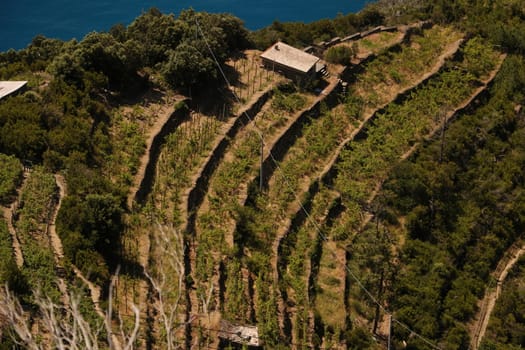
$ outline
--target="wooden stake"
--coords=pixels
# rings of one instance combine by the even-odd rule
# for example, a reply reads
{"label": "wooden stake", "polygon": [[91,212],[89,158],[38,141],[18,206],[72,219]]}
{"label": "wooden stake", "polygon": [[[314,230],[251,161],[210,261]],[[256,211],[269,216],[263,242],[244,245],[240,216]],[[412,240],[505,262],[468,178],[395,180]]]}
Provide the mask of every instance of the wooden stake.
{"label": "wooden stake", "polygon": [[391,341],[392,325],[392,316],[390,313],[389,318],[389,329],[388,336],[387,349],[390,350],[391,348]]}
{"label": "wooden stake", "polygon": [[261,193],[263,189],[263,162],[264,156],[263,158],[264,144],[263,139],[261,133],[261,141],[260,160],[260,184],[259,182],[260,188]]}

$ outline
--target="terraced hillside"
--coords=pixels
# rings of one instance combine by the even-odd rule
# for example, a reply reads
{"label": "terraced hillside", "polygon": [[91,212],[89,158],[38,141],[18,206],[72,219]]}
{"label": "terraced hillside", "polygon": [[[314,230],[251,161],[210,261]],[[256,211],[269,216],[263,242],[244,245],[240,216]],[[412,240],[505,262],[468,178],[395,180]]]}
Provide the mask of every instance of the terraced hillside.
{"label": "terraced hillside", "polygon": [[[217,317],[236,323],[260,325],[260,337],[269,345],[344,347],[351,335],[343,336],[345,328],[369,329],[384,336],[383,315],[366,298],[371,296],[382,304],[387,296],[383,284],[392,277],[378,267],[390,264],[397,252],[386,247],[393,241],[377,245],[377,265],[363,285],[354,285],[353,277],[361,282],[367,267],[355,265],[347,248],[372,219],[374,198],[381,192],[381,185],[395,165],[412,154],[420,143],[438,133],[459,111],[469,106],[492,80],[499,69],[501,58],[478,39],[464,40],[461,34],[448,28],[436,26],[408,32],[402,41],[392,44],[376,56],[368,57],[344,76],[349,77],[348,94],[336,96],[337,80],[327,81],[334,86],[318,97],[298,90],[288,83],[254,96],[253,107],[224,124],[204,128],[217,131],[215,141],[191,142],[198,148],[180,153],[181,134],[190,135],[183,125],[169,138],[160,156],[151,198],[156,209],[148,214],[154,221],[152,231],[173,233],[162,239],[173,244],[177,253],[167,253],[165,246],[153,233],[149,265],[160,270],[159,261],[170,259],[177,263],[162,264],[162,287],[154,289],[157,302],[167,303],[163,293],[178,305],[170,311],[180,314],[169,322],[182,325],[172,336],[180,343],[213,346],[217,344]],[[167,164],[186,164],[176,176]],[[211,155],[199,164],[194,152]],[[161,305],[156,305],[153,314],[168,315]],[[195,116],[188,120],[195,126],[206,121]],[[153,325],[149,331],[158,333],[166,324]],[[136,226],[143,228],[147,220],[139,217]],[[479,68],[477,59],[492,63]],[[361,287],[374,290],[374,295],[367,295]]]}
{"label": "terraced hillside", "polygon": [[[504,327],[524,325],[510,305],[522,306],[521,286],[524,221],[525,124],[522,108],[525,79],[525,61],[520,53],[502,50],[479,32],[427,21],[393,27],[379,26],[343,39],[335,38],[308,48],[320,56],[331,50],[348,53],[347,66],[330,62],[314,82],[292,82],[277,71],[265,69],[257,49],[231,53],[216,38],[249,39],[226,32],[235,28],[215,26],[213,36],[199,25],[206,17],[191,10],[159,32],[149,32],[140,24],[148,15],[158,29],[175,18],[149,12],[126,30],[144,32],[145,43],[160,32],[187,39],[166,44],[166,53],[153,45],[143,52],[149,64],[133,71],[137,90],[118,96],[104,89],[129,82],[109,74],[106,80],[95,72],[106,62],[94,60],[96,71],[63,69],[69,54],[60,57],[50,66],[71,80],[80,72],[104,88],[81,84],[83,94],[51,81],[52,89],[75,97],[47,107],[46,86],[14,100],[30,104],[25,109],[42,108],[39,124],[53,126],[66,119],[64,130],[53,130],[43,139],[58,150],[42,147],[41,165],[23,167],[18,158],[0,155],[0,255],[10,257],[0,267],[0,276],[14,292],[0,287],[0,341],[5,329],[15,335],[12,340],[30,348],[68,348],[70,342],[89,349],[229,349],[256,343],[267,349],[484,349],[520,343],[520,337]],[[218,74],[207,76],[196,68],[184,83],[178,64],[188,57],[195,66]],[[79,47],[81,55],[100,55],[103,45],[92,51]],[[74,137],[68,134],[76,123],[85,128]],[[74,119],[74,102],[85,109]],[[115,43],[122,50],[138,40]],[[118,31],[98,39],[107,44]],[[228,19],[211,16],[210,22],[226,23]],[[76,140],[72,147],[62,140],[67,136]],[[514,294],[505,289],[507,283],[520,291]],[[95,115],[91,126],[85,115]]]}
{"label": "terraced hillside", "polygon": [[[254,193],[247,207],[253,212],[252,225],[274,218],[266,231],[275,232],[273,236],[265,237],[261,246],[270,246],[269,239],[272,247],[270,252],[260,252],[270,256],[270,266],[272,266],[273,284],[279,286],[277,297],[280,313],[280,322],[284,334],[288,337],[298,334],[300,329],[308,326],[308,312],[303,312],[302,322],[297,321],[295,305],[307,305],[309,287],[307,283],[308,275],[293,277],[288,274],[288,264],[299,263],[309,255],[308,251],[299,250],[298,254],[305,254],[303,258],[293,257],[293,243],[288,243],[288,233],[301,225],[307,219],[305,207],[319,189],[323,170],[331,165],[340,145],[358,133],[370,120],[374,112],[369,110],[359,101],[371,101],[370,97],[364,94],[353,97],[346,104],[326,112],[304,129],[303,133],[289,149],[278,165],[278,169],[268,181],[268,189],[264,194]],[[458,48],[455,36],[443,35],[443,43],[443,47],[437,46],[433,58],[436,62],[435,71],[445,61],[442,59]],[[366,84],[377,74],[375,61],[372,61],[358,78],[356,85]],[[426,71],[415,69],[405,83],[414,86],[423,79]],[[403,91],[403,87],[393,85],[390,93],[382,96],[385,104],[394,99],[397,93]],[[411,49],[410,45],[406,50],[402,48],[394,57],[406,55]],[[305,285],[299,290],[290,286],[291,282]],[[337,193],[323,195],[325,199],[338,197]],[[264,235],[263,230],[250,232],[251,235]],[[369,91],[378,92],[382,82]],[[441,29],[437,28],[430,31],[429,35],[434,35]],[[287,246],[288,251],[279,253],[283,245]],[[304,269],[300,265],[294,268],[297,273]],[[353,108],[354,115],[344,113]],[[326,213],[321,212],[313,214],[323,217]],[[242,235],[239,240],[239,245],[244,244]],[[291,325],[291,329],[285,330],[287,323]],[[291,310],[286,310],[286,305],[291,305]],[[394,58],[393,65],[397,64]],[[317,228],[314,223],[313,230]],[[316,234],[312,233],[311,239]],[[388,66],[382,68],[388,70]]]}
{"label": "terraced hillside", "polygon": [[[442,337],[441,347],[446,348],[454,344],[477,349],[481,341],[479,335],[490,316],[490,308],[485,305],[494,303],[493,288],[504,282],[507,269],[516,261],[514,255],[520,252],[522,220],[516,216],[514,220],[506,220],[519,211],[522,179],[504,173],[517,171],[523,164],[521,140],[523,129],[522,118],[513,105],[502,103],[501,97],[511,92],[502,83],[504,76],[520,65],[514,56],[503,63],[499,77],[479,99],[481,106],[460,112],[459,119],[448,127],[445,134],[438,134],[413,157],[399,164],[390,175],[374,205],[377,217],[376,228],[370,227],[368,231],[379,233],[370,243],[377,244],[379,240],[403,239],[403,246],[398,255],[401,265],[384,266],[397,274],[396,283],[385,288],[390,294],[391,307],[398,309],[397,317],[416,332],[430,338]],[[498,153],[496,167],[481,160],[493,152]],[[500,145],[503,138],[514,145],[506,150],[493,146]],[[408,333],[396,324],[395,329],[401,339],[406,339]],[[413,344],[418,347],[428,347],[420,340],[414,339]],[[413,200],[405,201],[407,193],[417,193]],[[364,240],[355,239],[352,243],[357,246],[364,245]],[[423,177],[413,177],[415,168]],[[419,288],[411,288],[415,283]],[[473,320],[466,325],[465,320]],[[441,321],[436,324],[432,319]],[[505,192],[505,196],[497,195]]]}

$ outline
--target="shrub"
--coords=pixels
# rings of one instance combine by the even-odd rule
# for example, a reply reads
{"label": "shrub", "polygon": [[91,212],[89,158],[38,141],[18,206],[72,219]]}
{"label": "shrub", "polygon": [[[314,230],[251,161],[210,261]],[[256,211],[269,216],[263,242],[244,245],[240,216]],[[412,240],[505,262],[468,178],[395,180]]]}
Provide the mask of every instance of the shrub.
{"label": "shrub", "polygon": [[19,160],[13,156],[8,156],[0,153],[0,204],[6,204],[11,201],[11,197],[14,193],[21,179],[22,175],[22,168],[21,164]]}
{"label": "shrub", "polygon": [[331,63],[337,64],[348,65],[351,63],[351,59],[355,56],[356,53],[352,47],[342,45],[338,46],[332,47],[327,50],[325,54],[325,60]]}
{"label": "shrub", "polygon": [[278,92],[275,96],[272,102],[272,107],[279,111],[284,111],[292,113],[302,108],[306,103],[305,97],[298,93],[295,93],[288,95]]}

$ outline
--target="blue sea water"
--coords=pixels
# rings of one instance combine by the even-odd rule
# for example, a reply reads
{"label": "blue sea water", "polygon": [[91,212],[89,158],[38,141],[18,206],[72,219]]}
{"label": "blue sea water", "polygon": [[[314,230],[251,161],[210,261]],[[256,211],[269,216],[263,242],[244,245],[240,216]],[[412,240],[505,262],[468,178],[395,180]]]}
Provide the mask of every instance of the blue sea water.
{"label": "blue sea water", "polygon": [[254,30],[271,24],[274,20],[310,22],[322,18],[333,18],[339,13],[357,12],[362,9],[369,0],[233,0],[85,0],[78,1],[70,0],[3,0],[3,5],[0,14],[0,51],[5,51],[11,48],[18,49],[26,47],[34,36],[41,34],[49,37],[67,40],[74,38],[80,40],[88,33],[92,31],[105,31],[117,23],[129,24],[138,15],[152,7],[158,7],[162,12],[178,14],[182,10],[191,7],[199,11],[232,13],[243,20],[247,28]]}

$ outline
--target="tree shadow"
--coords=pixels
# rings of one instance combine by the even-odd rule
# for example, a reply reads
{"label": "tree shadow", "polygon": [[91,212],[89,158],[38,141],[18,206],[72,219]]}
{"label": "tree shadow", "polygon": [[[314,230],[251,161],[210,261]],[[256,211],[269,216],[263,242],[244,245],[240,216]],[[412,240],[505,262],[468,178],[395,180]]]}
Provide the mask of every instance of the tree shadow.
{"label": "tree shadow", "polygon": [[145,277],[144,271],[144,267],[137,261],[130,259],[127,257],[121,257],[119,265],[121,266],[120,273],[122,275],[130,277],[134,279],[144,279]]}
{"label": "tree shadow", "polygon": [[125,95],[116,96],[112,102],[115,104],[115,107],[120,106],[129,106],[140,105],[144,107],[148,107],[152,104],[158,104],[162,102],[166,94],[161,87],[151,82],[146,82],[141,88],[129,93]]}
{"label": "tree shadow", "polygon": [[309,89],[308,90],[312,92],[316,95],[320,95],[322,91],[323,91],[329,86],[329,82],[325,79],[318,79],[313,86]]}
{"label": "tree shadow", "polygon": [[191,91],[191,95],[188,101],[188,106],[191,110],[203,115],[211,117],[215,117],[221,120],[225,120],[230,116],[233,106],[236,102],[235,96],[225,83],[222,85],[211,85],[205,88]]}
{"label": "tree shadow", "polygon": [[[189,90],[188,93],[190,95],[189,108],[201,114],[208,116],[214,116],[220,119],[225,119],[229,117],[234,105],[239,102],[235,92],[236,89],[246,88],[246,84],[242,83],[240,79],[241,77],[240,73],[231,64],[225,64],[221,67],[223,72],[217,72],[219,76],[216,84],[210,84],[203,88]],[[223,78],[226,77],[227,81]]]}

